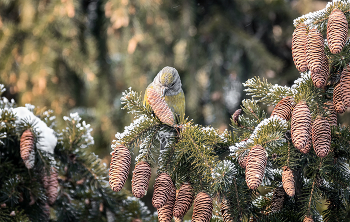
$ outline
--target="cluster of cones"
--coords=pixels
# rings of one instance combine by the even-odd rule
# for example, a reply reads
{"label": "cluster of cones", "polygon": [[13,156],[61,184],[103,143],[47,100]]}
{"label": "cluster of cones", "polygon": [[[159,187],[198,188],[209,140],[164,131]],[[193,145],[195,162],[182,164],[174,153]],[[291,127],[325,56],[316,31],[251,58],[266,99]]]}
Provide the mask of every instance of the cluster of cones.
{"label": "cluster of cones", "polygon": [[[171,221],[173,216],[176,221],[181,221],[184,216],[190,208],[194,200],[194,206],[193,210],[192,221],[205,221],[209,222],[212,214],[213,205],[211,197],[206,192],[199,192],[194,199],[194,197],[192,186],[188,183],[183,183],[178,191],[175,186],[170,176],[166,173],[160,173],[155,180],[153,197],[152,198],[152,204],[157,209],[159,221],[164,222]],[[121,145],[116,147],[112,155],[109,173],[109,182],[112,189],[117,192],[121,190],[124,185],[129,173],[131,158],[129,150],[125,146]],[[132,192],[135,197],[142,198],[146,193],[148,188],[151,175],[151,167],[146,161],[141,161],[137,163],[133,172],[132,183]]]}

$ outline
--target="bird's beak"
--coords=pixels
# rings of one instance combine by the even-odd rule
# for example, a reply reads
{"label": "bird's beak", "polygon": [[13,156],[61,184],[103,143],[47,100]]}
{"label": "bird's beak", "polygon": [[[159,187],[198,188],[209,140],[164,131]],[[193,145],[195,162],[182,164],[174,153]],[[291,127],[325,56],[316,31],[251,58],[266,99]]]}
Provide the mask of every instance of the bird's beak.
{"label": "bird's beak", "polygon": [[168,88],[168,87],[163,86],[161,89],[161,96],[164,97],[165,97],[165,93]]}

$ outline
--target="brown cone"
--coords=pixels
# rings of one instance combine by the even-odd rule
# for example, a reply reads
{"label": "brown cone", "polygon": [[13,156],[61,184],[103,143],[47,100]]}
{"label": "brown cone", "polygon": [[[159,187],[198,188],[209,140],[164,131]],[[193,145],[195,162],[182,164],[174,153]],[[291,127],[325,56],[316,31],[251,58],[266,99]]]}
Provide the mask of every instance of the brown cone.
{"label": "brown cone", "polygon": [[109,184],[113,191],[117,192],[121,190],[124,185],[129,173],[131,158],[130,152],[125,146],[121,145],[120,145],[115,148],[115,149],[112,155],[109,172]]}
{"label": "brown cone", "polygon": [[307,48],[306,52],[307,58],[308,68],[311,72],[316,73],[320,73],[323,65],[324,59],[326,58],[324,50],[324,40],[321,33],[315,28],[309,31],[307,41]]}
{"label": "brown cone", "polygon": [[242,109],[237,109],[232,116],[232,119],[234,123],[238,126],[240,126],[239,119],[240,114],[242,113]]}
{"label": "brown cone", "polygon": [[212,216],[212,214],[213,206],[212,199],[207,193],[201,192],[200,193],[199,192],[195,198],[192,217],[192,222],[209,222]]}
{"label": "brown cone", "polygon": [[174,187],[173,183],[169,191],[169,196],[167,202],[161,207],[157,209],[158,215],[158,221],[161,222],[171,222],[171,221],[173,217],[173,210],[175,202],[176,192],[175,185]]}
{"label": "brown cone", "polygon": [[56,168],[55,167],[51,167],[50,175],[46,175],[46,171],[43,177],[43,183],[44,187],[46,190],[46,194],[48,198],[48,202],[51,206],[56,201],[58,194],[58,173]]}
{"label": "brown cone", "polygon": [[238,162],[240,166],[244,169],[246,168],[247,161],[248,155],[244,155],[244,153],[241,153],[239,157],[238,158]]}
{"label": "brown cone", "polygon": [[327,118],[326,118],[328,121],[331,127],[332,126],[336,126],[337,124],[337,114],[334,108],[333,102],[331,101],[327,101],[324,105],[326,106],[324,107],[326,112]]}
{"label": "brown cone", "polygon": [[311,78],[315,87],[319,88],[323,88],[326,84],[326,77],[322,74],[324,73],[318,72],[312,72],[311,70]]}
{"label": "brown cone", "polygon": [[344,106],[349,107],[350,107],[350,67],[348,66],[346,66],[343,70],[341,75],[342,89],[343,92],[342,93],[343,102]]}
{"label": "brown cone", "polygon": [[35,159],[34,140],[34,134],[28,129],[24,131],[20,139],[20,155],[24,162],[26,167],[29,169],[33,168]]}
{"label": "brown cone", "polygon": [[175,123],[174,116],[171,110],[165,101],[154,89],[150,88],[148,88],[147,91],[147,100],[155,114],[159,119],[162,122],[171,126],[173,126]]}
{"label": "brown cone", "polygon": [[302,101],[297,104],[292,113],[291,124],[291,134],[293,145],[301,152],[305,154],[306,153],[310,150],[311,146],[311,116],[310,111],[306,103]]}
{"label": "brown cone", "polygon": [[257,189],[260,185],[263,179],[267,162],[267,157],[265,149],[260,145],[255,145],[250,151],[248,155],[247,164],[246,163],[245,176],[246,182],[249,189]]}
{"label": "brown cone", "polygon": [[272,116],[276,115],[277,116],[288,121],[291,117],[292,111],[295,105],[293,97],[289,96],[284,98],[275,106],[275,107],[271,115]]}
{"label": "brown cone", "polygon": [[296,28],[293,33],[292,42],[292,54],[294,63],[299,72],[305,72],[307,69],[306,48],[307,40],[307,27],[304,23],[300,23]]}
{"label": "brown cone", "polygon": [[135,167],[134,172],[133,170],[132,185],[132,192],[134,196],[138,198],[142,198],[145,194],[148,188],[151,175],[151,168],[149,164],[147,162],[141,161]]}
{"label": "brown cone", "polygon": [[224,198],[221,203],[221,212],[223,219],[224,222],[234,222],[234,220],[230,212],[230,205],[228,201]]}
{"label": "brown cone", "polygon": [[156,209],[160,208],[166,203],[168,199],[173,186],[174,186],[172,181],[170,177],[167,173],[163,173],[159,174],[155,181],[154,187],[154,191],[152,199],[152,204]]}
{"label": "brown cone", "polygon": [[285,194],[283,187],[277,187],[274,192],[273,195],[271,203],[271,210],[272,212],[276,212],[282,209],[283,207],[284,198]]}
{"label": "brown cone", "polygon": [[193,194],[192,186],[188,183],[183,183],[185,184],[182,184],[179,190],[176,200],[174,208],[174,217],[181,218],[183,218],[192,205],[194,197]]}
{"label": "brown cone", "polygon": [[322,158],[328,155],[330,149],[331,141],[331,132],[330,125],[326,119],[322,117],[317,117],[313,123],[312,128],[312,140],[313,146],[317,156],[321,157]]}
{"label": "brown cone", "polygon": [[333,93],[333,104],[336,112],[339,113],[344,113],[346,109],[346,108],[343,101],[343,82],[340,82],[339,84],[335,86]]}
{"label": "brown cone", "polygon": [[294,178],[292,170],[289,167],[285,166],[281,169],[283,169],[282,176],[282,181],[283,187],[288,196],[293,197],[295,195],[295,191]]}
{"label": "brown cone", "polygon": [[327,29],[327,40],[329,47],[331,53],[336,54],[340,52],[343,48],[346,42],[348,33],[348,24],[347,19],[343,12],[341,10],[337,9],[333,9],[333,10],[328,18]]}
{"label": "brown cone", "polygon": [[314,221],[311,216],[305,216],[304,220],[302,221],[305,222],[314,222]]}

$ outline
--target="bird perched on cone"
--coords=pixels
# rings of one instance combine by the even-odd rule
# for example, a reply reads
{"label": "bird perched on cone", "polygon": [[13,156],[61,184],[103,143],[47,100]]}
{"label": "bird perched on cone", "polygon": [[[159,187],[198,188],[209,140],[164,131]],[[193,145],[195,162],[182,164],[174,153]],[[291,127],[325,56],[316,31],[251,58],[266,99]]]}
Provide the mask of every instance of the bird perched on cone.
{"label": "bird perched on cone", "polygon": [[184,117],[185,113],[185,98],[184,93],[181,87],[182,86],[180,77],[176,69],[172,67],[166,66],[157,74],[152,83],[150,83],[146,90],[143,103],[146,105],[148,104],[148,96],[147,89],[151,88],[155,90],[165,101],[168,106],[171,110],[174,115],[176,123],[181,123]]}

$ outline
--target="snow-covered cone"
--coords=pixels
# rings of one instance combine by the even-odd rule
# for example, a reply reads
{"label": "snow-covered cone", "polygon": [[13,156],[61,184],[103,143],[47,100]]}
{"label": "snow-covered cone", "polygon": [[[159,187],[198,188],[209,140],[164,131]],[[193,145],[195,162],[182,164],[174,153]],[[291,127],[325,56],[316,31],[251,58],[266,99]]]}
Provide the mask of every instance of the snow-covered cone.
{"label": "snow-covered cone", "polygon": [[172,185],[169,192],[169,196],[167,202],[161,207],[157,209],[158,215],[158,221],[161,222],[171,222],[171,221],[173,217],[173,210],[175,202],[176,194],[176,190],[174,185],[172,183]]}
{"label": "snow-covered cone", "polygon": [[260,185],[263,179],[267,162],[267,157],[265,149],[260,145],[255,145],[250,151],[248,155],[246,167],[245,172],[245,177],[247,185],[249,189],[257,189]]}
{"label": "snow-covered cone", "polygon": [[272,197],[271,206],[271,210],[272,212],[276,212],[282,209],[283,207],[283,205],[285,193],[284,189],[281,187],[277,187],[274,192]]}
{"label": "snow-covered cone", "polygon": [[148,188],[151,175],[151,169],[150,165],[146,162],[144,161],[140,161],[135,167],[134,172],[133,170],[132,185],[132,192],[134,196],[138,198],[142,198],[146,193]]}
{"label": "snow-covered cone", "polygon": [[238,126],[240,126],[239,119],[240,114],[242,113],[242,109],[237,109],[232,116],[232,119],[234,123]]}
{"label": "snow-covered cone", "polygon": [[281,169],[283,169],[282,176],[282,181],[283,187],[288,196],[293,197],[295,194],[295,183],[293,173],[291,169],[289,167],[285,166]]}
{"label": "snow-covered cone", "polygon": [[174,217],[181,218],[183,218],[192,205],[194,197],[193,194],[192,186],[188,183],[185,183],[181,185],[180,189],[179,189],[174,208]]}
{"label": "snow-covered cone", "polygon": [[322,68],[323,63],[326,56],[325,57],[324,46],[324,40],[321,33],[315,28],[314,28],[309,31],[307,41],[307,47],[306,53],[307,57],[308,69],[312,72],[316,73],[320,73]]}
{"label": "snow-covered cone", "polygon": [[58,173],[56,168],[51,166],[50,175],[46,175],[46,172],[44,172],[43,181],[44,188],[46,189],[46,194],[48,198],[48,202],[51,206],[56,200],[58,195]]}
{"label": "snow-covered cone", "polygon": [[313,218],[310,216],[305,216],[304,220],[302,221],[305,222],[314,222]]}
{"label": "snow-covered cone", "polygon": [[229,208],[230,210],[230,206],[228,200],[224,198],[221,203],[221,208],[220,208],[223,219],[224,222],[233,222],[234,220],[231,214]]}
{"label": "snow-covered cone", "polygon": [[344,106],[349,107],[350,107],[350,68],[348,64],[343,70],[341,74],[342,90],[342,94],[343,102]]}
{"label": "snow-covered cone", "polygon": [[336,126],[337,124],[337,114],[334,108],[333,102],[331,101],[326,101],[328,102],[324,103],[324,108],[326,112],[327,117],[326,118],[328,121],[331,127],[332,126]]}
{"label": "snow-covered cone", "polygon": [[174,186],[172,181],[170,177],[167,173],[162,173],[160,174],[159,174],[155,181],[154,187],[154,191],[152,199],[152,204],[156,209],[160,208],[166,203],[168,199],[171,194],[172,187]]}
{"label": "snow-covered cone", "polygon": [[110,165],[109,174],[109,184],[113,191],[117,192],[121,190],[124,185],[129,173],[130,166],[131,162],[131,157],[130,152],[125,146],[121,145],[118,145],[113,152]]}
{"label": "snow-covered cone", "polygon": [[212,216],[212,214],[213,206],[212,199],[207,193],[201,192],[200,193],[199,192],[195,198],[192,217],[192,222],[209,222]]}
{"label": "snow-covered cone", "polygon": [[293,33],[292,42],[292,54],[294,63],[299,72],[305,72],[307,69],[306,51],[307,37],[307,27],[304,23],[300,23],[296,28]]}
{"label": "snow-covered cone", "polygon": [[165,101],[154,89],[150,88],[148,88],[147,91],[147,100],[151,107],[154,112],[154,114],[158,117],[160,121],[171,126],[172,126],[176,123],[175,122],[174,116],[171,110]]}
{"label": "snow-covered cone", "polygon": [[272,116],[276,115],[277,116],[285,120],[289,121],[289,120],[291,117],[292,111],[295,105],[293,97],[289,96],[284,98],[275,106],[275,107],[271,115]]}
{"label": "snow-covered cone", "polygon": [[343,48],[346,42],[348,33],[348,24],[347,19],[343,12],[335,7],[328,18],[327,29],[327,40],[329,48],[331,53],[336,54],[340,52]]}
{"label": "snow-covered cone", "polygon": [[305,154],[306,153],[310,150],[311,146],[311,123],[312,123],[310,111],[306,103],[307,102],[302,101],[297,104],[292,113],[291,124],[291,134],[293,145],[301,152]]}
{"label": "snow-covered cone", "polygon": [[330,149],[331,141],[331,131],[329,122],[324,118],[322,117],[317,117],[313,123],[312,128],[312,141],[313,145],[316,155],[322,158],[328,155]]}
{"label": "snow-covered cone", "polygon": [[343,82],[341,82],[335,86],[333,93],[333,102],[334,108],[337,113],[344,113],[346,109],[346,108],[343,101]]}
{"label": "snow-covered cone", "polygon": [[25,166],[29,169],[33,168],[35,161],[35,155],[34,144],[35,140],[34,139],[34,135],[30,129],[28,129],[24,131],[20,139],[20,153],[21,157],[24,162]]}

